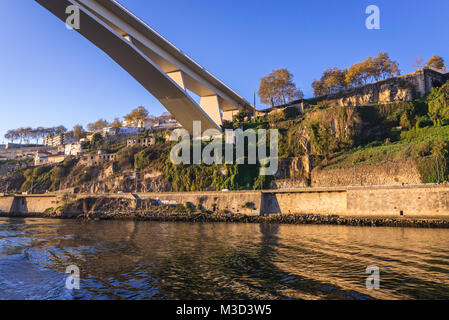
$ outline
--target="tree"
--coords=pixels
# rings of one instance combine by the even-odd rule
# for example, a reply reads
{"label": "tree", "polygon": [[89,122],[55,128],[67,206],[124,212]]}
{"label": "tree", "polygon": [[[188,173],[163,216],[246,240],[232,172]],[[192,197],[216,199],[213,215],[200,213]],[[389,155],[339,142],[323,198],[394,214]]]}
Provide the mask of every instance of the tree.
{"label": "tree", "polygon": [[299,90],[293,82],[293,75],[285,69],[280,69],[274,71],[268,75],[262,78],[261,81],[258,93],[262,103],[270,105],[273,107],[279,105],[288,103],[297,99],[303,98],[303,94],[301,90]]}
{"label": "tree", "polygon": [[435,157],[440,158],[440,159],[445,157],[448,153],[448,146],[447,142],[442,140],[437,140],[439,141],[435,141],[432,148],[432,155]]}
{"label": "tree", "polygon": [[8,130],[4,136],[5,139],[10,140],[13,144],[14,140],[14,137],[12,133],[12,130]]}
{"label": "tree", "polygon": [[93,123],[89,123],[87,126],[88,130],[92,132],[96,132],[100,131],[104,128],[108,126],[108,122],[107,121],[103,119],[100,119]]}
{"label": "tree", "polygon": [[375,58],[369,57],[365,60],[359,63],[355,64],[350,67],[346,77],[346,85],[353,87],[358,87],[374,81],[378,81],[392,77],[400,74],[399,65],[396,61],[391,60],[388,54],[389,53],[381,52]]}
{"label": "tree", "polygon": [[251,117],[253,115],[254,111],[250,106],[246,105],[242,107],[241,107],[239,111],[236,115],[233,116],[233,122],[237,125],[242,123],[246,121],[246,119]]}
{"label": "tree", "polygon": [[17,133],[20,140],[20,144],[22,144],[24,140],[25,136],[25,129],[23,128],[19,128],[18,130],[17,128]]}
{"label": "tree", "polygon": [[64,133],[68,131],[66,127],[62,125],[59,126],[58,125],[55,129],[57,135],[58,133],[58,135]]}
{"label": "tree", "polygon": [[75,125],[73,129],[73,136],[78,138],[82,135],[84,131],[83,126],[78,124],[79,125]]}
{"label": "tree", "polygon": [[97,147],[103,143],[103,138],[101,134],[100,133],[97,133],[93,134],[93,135],[91,139],[91,146],[96,147]]}
{"label": "tree", "polygon": [[36,129],[31,129],[30,136],[30,138],[35,139],[36,144],[38,144],[39,136],[38,130]]}
{"label": "tree", "polygon": [[398,62],[391,60],[388,53],[384,52],[380,52],[377,57],[372,59],[369,68],[369,75],[376,81],[385,79],[396,76],[400,74],[399,66]]}
{"label": "tree", "polygon": [[52,136],[56,134],[56,130],[53,126],[52,128],[45,128],[45,136]]}
{"label": "tree", "polygon": [[315,96],[330,94],[335,93],[347,89],[346,78],[347,72],[349,71],[345,69],[341,70],[337,68],[331,69],[329,68],[324,71],[323,75],[320,80],[315,80],[312,85],[314,92]]}
{"label": "tree", "polygon": [[124,117],[128,125],[133,124],[138,124],[141,122],[145,122],[148,117],[148,112],[143,106],[139,106],[138,108],[132,110],[131,113],[128,114]]}
{"label": "tree", "polygon": [[113,122],[110,125],[111,127],[116,128],[121,128],[122,126],[122,124],[119,118],[115,118]]}
{"label": "tree", "polygon": [[349,69],[347,74],[346,75],[346,84],[350,87],[359,87],[364,85],[367,83],[368,75],[367,70],[368,72],[368,63],[367,64],[366,61],[352,65]]}
{"label": "tree", "polygon": [[426,64],[426,67],[428,67],[432,68],[446,72],[446,67],[444,61],[445,60],[441,57],[436,55],[433,55]]}
{"label": "tree", "polygon": [[45,128],[43,127],[38,127],[37,129],[36,127],[37,139],[38,140],[40,140],[44,138],[46,134]]}
{"label": "tree", "polygon": [[359,87],[375,81],[378,81],[392,77],[400,74],[399,66],[397,62],[390,59],[388,53],[380,52],[375,58],[369,57],[363,61],[352,65],[349,69],[327,68],[324,72],[320,80],[315,80],[312,85],[315,96],[330,94],[345,90],[350,87]]}

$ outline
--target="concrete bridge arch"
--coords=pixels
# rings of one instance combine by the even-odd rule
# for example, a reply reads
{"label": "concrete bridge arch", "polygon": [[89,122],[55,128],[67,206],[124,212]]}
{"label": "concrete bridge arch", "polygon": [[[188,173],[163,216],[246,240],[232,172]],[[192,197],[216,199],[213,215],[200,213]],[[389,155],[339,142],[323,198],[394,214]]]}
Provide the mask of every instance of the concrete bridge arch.
{"label": "concrete bridge arch", "polygon": [[[76,31],[102,50],[124,69],[162,104],[189,132],[193,133],[193,121],[200,121],[202,125],[202,130],[215,129],[221,130],[223,119],[230,120],[242,108],[248,106],[252,107],[248,102],[151,28],[115,0],[34,0],[65,22],[68,17],[66,10],[69,5],[77,5],[80,10],[80,28]],[[200,97],[199,105],[189,94],[189,90]]]}

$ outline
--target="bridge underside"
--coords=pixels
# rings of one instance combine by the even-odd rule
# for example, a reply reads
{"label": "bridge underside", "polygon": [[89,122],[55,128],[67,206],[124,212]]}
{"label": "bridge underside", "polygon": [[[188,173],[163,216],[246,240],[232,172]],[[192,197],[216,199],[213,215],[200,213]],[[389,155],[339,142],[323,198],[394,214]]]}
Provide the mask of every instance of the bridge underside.
{"label": "bridge underside", "polygon": [[[107,54],[133,77],[163,105],[181,124],[187,130],[193,133],[193,121],[200,121],[202,125],[202,130],[213,129],[221,130],[222,118],[230,119],[241,107],[250,105],[245,100],[170,43],[114,0],[34,0],[65,22],[69,15],[66,10],[69,5],[77,5],[80,9],[80,27],[77,31]],[[199,105],[190,95],[188,91],[193,92],[201,98]]]}

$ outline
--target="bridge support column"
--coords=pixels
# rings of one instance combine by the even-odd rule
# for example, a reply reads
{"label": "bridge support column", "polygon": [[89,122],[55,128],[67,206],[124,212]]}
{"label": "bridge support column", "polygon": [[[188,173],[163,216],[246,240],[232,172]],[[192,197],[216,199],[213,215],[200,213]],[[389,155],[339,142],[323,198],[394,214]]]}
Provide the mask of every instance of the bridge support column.
{"label": "bridge support column", "polygon": [[222,126],[222,119],[220,111],[220,106],[219,99],[217,95],[215,95],[211,96],[201,97],[200,104],[201,107],[205,112],[214,122],[220,126]]}

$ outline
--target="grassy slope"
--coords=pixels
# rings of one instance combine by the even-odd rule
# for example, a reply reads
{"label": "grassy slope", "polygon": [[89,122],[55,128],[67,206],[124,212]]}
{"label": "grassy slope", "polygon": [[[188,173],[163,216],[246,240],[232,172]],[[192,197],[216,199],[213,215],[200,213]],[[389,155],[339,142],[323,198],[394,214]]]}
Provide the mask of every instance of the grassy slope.
{"label": "grassy slope", "polygon": [[432,127],[422,128],[415,130],[401,132],[399,141],[387,143],[373,143],[336,154],[331,158],[327,167],[347,167],[359,164],[371,164],[378,163],[389,160],[396,160],[416,157],[415,150],[422,142],[432,142],[440,140],[449,141],[449,126],[442,127]]}

